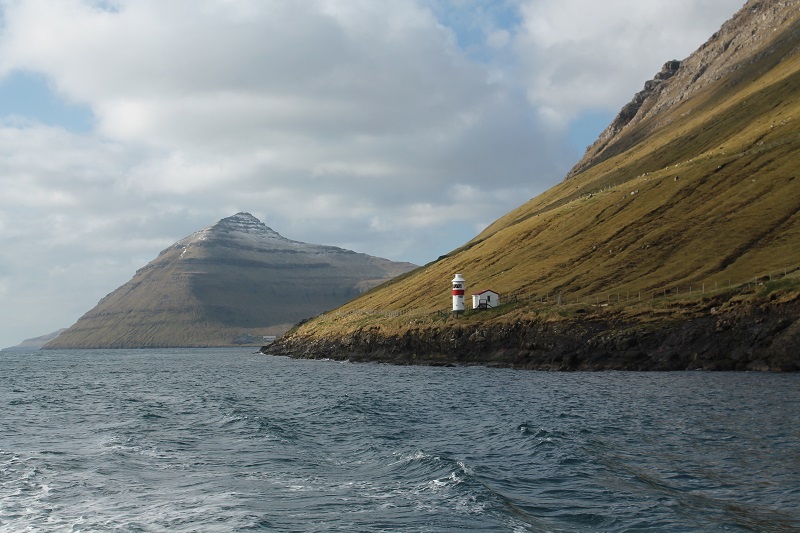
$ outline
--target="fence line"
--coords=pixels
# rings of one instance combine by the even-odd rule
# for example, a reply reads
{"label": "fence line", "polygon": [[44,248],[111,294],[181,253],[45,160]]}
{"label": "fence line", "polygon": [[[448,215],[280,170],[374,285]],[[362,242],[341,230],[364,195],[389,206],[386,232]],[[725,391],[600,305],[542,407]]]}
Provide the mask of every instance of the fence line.
{"label": "fence line", "polygon": [[[731,278],[727,278],[727,283],[720,284],[718,279],[713,281],[713,289],[710,281],[684,285],[674,285],[657,289],[630,291],[605,291],[591,295],[579,295],[571,296],[567,290],[544,294],[532,293],[512,293],[501,296],[501,306],[514,303],[539,303],[545,305],[560,305],[583,304],[604,307],[612,305],[635,305],[639,303],[683,296],[690,298],[706,294],[714,294],[720,291],[756,287],[765,283],[785,278],[798,271],[800,267],[795,266],[772,271],[742,282],[733,283]],[[332,317],[355,316],[380,316],[385,317],[418,316],[450,317],[453,313],[450,309],[411,309],[393,310],[356,309],[345,311],[335,311],[324,314]],[[478,309],[469,309],[466,313],[482,312]]]}

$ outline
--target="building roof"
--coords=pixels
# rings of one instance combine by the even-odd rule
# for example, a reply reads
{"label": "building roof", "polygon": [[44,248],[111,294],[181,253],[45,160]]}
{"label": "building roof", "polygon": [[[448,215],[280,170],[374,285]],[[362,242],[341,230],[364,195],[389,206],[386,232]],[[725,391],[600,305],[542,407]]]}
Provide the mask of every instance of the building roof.
{"label": "building roof", "polygon": [[485,293],[490,292],[494,294],[499,295],[499,293],[490,289],[486,289],[472,294],[476,295],[480,295]]}

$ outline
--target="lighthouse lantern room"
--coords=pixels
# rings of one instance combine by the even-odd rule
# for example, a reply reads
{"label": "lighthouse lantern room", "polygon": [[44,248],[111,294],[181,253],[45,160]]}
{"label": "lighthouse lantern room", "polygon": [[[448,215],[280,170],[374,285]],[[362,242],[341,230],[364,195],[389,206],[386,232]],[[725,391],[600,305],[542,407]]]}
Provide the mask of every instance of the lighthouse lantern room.
{"label": "lighthouse lantern room", "polygon": [[456,274],[452,281],[452,309],[453,313],[463,313],[465,309],[464,299],[465,289],[465,280],[461,274]]}

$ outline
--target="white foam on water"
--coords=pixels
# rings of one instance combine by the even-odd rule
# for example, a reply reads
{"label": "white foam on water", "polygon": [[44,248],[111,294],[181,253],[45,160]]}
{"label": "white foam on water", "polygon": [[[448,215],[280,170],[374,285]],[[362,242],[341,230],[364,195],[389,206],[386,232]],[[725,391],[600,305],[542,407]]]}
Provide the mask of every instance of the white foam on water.
{"label": "white foam on water", "polygon": [[[223,531],[248,529],[301,530],[314,523],[342,531],[400,530],[622,531],[643,523],[674,530],[734,528],[769,531],[767,519],[788,531],[800,525],[794,501],[799,478],[773,458],[791,454],[800,436],[800,393],[796,376],[733,374],[658,373],[617,375],[528,373],[474,368],[413,368],[256,358],[232,351],[101,351],[43,354],[0,371],[0,404],[6,408],[0,421],[13,431],[0,432],[0,531]],[[21,376],[49,394],[19,404],[1,403],[3,393],[15,387],[8,376]],[[562,417],[565,399],[577,398],[569,406],[582,416]],[[697,435],[704,422],[709,430]],[[346,407],[326,411],[333,404]]]}

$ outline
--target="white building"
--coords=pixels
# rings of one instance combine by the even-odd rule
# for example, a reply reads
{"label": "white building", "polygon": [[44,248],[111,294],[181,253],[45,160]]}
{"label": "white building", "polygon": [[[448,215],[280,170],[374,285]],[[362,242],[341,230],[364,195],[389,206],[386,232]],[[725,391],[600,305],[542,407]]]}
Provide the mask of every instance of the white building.
{"label": "white building", "polygon": [[499,294],[491,290],[483,290],[472,295],[472,305],[473,309],[489,309],[498,306],[500,302]]}

